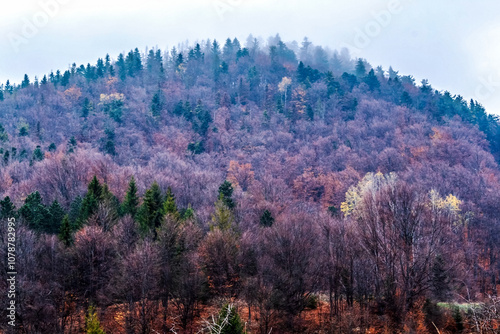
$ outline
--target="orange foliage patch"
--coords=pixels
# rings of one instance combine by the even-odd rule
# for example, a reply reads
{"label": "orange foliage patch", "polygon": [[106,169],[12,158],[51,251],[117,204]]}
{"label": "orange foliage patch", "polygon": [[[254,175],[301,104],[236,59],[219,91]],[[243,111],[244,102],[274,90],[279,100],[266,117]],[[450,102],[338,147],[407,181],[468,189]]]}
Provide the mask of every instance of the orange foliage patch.
{"label": "orange foliage patch", "polygon": [[245,192],[252,183],[254,179],[254,171],[252,171],[252,165],[249,163],[244,164],[240,164],[236,161],[231,160],[229,166],[227,179],[231,182],[234,187],[241,187]]}

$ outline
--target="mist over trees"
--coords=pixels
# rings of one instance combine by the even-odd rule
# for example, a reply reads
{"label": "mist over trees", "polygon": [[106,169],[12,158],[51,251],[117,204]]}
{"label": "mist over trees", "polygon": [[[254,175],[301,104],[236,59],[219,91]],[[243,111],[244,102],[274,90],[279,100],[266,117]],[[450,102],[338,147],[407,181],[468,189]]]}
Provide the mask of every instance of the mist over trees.
{"label": "mist over trees", "polygon": [[[416,333],[473,331],[493,334],[499,325],[500,243],[500,122],[476,101],[433,89],[429,82],[415,83],[414,77],[372,65],[365,59],[351,59],[347,50],[333,51],[305,41],[285,43],[277,34],[265,42],[257,38],[202,41],[165,50],[128,51],[113,59],[108,55],[93,64],[79,65],[34,79],[26,74],[20,85],[0,84],[0,253],[6,257],[7,218],[17,218],[18,322],[21,333],[79,333],[85,330],[110,333],[196,332],[202,328],[207,332],[254,333],[372,332],[399,331]],[[6,290],[7,271],[1,271],[0,288]]]}

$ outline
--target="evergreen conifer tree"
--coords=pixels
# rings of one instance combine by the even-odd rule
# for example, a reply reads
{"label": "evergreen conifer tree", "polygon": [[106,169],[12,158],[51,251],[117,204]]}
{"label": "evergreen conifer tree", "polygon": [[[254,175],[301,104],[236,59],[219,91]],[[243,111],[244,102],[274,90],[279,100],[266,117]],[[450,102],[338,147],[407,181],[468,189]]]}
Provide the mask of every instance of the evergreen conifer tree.
{"label": "evergreen conifer tree", "polygon": [[42,197],[37,190],[26,197],[24,205],[19,209],[19,213],[22,218],[26,221],[29,227],[37,231],[42,232],[49,232],[50,228],[49,228],[51,221],[51,216],[49,211],[46,206],[42,202]]}
{"label": "evergreen conifer tree", "polygon": [[1,123],[0,126],[0,142],[4,142],[8,141],[8,135],[6,131],[5,130],[5,129]]}
{"label": "evergreen conifer tree", "polygon": [[85,328],[86,334],[107,334],[102,330],[97,314],[97,312],[94,306],[89,306],[87,314],[85,318]]}
{"label": "evergreen conifer tree", "polygon": [[239,315],[236,311],[232,305],[224,304],[219,313],[218,319],[217,323],[212,330],[211,333],[224,334],[245,334],[243,324]]}
{"label": "evergreen conifer tree", "polygon": [[125,214],[129,214],[134,218],[136,217],[138,209],[139,203],[139,198],[137,194],[138,190],[136,185],[135,178],[132,176],[128,186],[128,188],[124,201],[122,205],[122,212],[125,216]]}
{"label": "evergreen conifer tree", "polygon": [[163,197],[161,191],[157,182],[155,181],[152,185],[146,192],[143,199],[143,203],[138,213],[139,217],[139,221],[142,227],[145,231],[150,230],[154,230],[161,225],[164,216],[163,205]]}
{"label": "evergreen conifer tree", "polygon": [[188,208],[184,210],[184,211],[182,215],[182,219],[184,220],[188,220],[194,217],[195,212],[189,204],[188,207]]}
{"label": "evergreen conifer tree", "polygon": [[235,228],[234,224],[234,216],[232,212],[225,202],[222,194],[220,194],[218,200],[215,204],[215,211],[212,217],[212,222],[211,229],[217,228],[222,231],[227,231]]}
{"label": "evergreen conifer tree", "polygon": [[77,221],[77,227],[81,227],[89,217],[93,215],[97,211],[99,203],[102,199],[103,192],[103,188],[96,176],[95,175],[89,184],[87,193],[83,199],[80,209],[79,215]]}
{"label": "evergreen conifer tree", "polygon": [[118,68],[118,77],[119,77],[121,81],[125,81],[127,74],[127,67],[125,61],[125,59],[123,53],[119,53],[121,54],[119,55],[116,63],[116,67]]}
{"label": "evergreen conifer tree", "polygon": [[274,219],[270,211],[266,209],[260,218],[260,225],[264,227],[270,227],[273,225],[274,221]]}
{"label": "evergreen conifer tree", "polygon": [[39,145],[35,147],[37,148],[33,151],[32,159],[35,161],[42,161],[44,159],[44,155],[41,149],[41,145],[40,147]]}
{"label": "evergreen conifer tree", "polygon": [[29,87],[30,83],[30,82],[29,78],[27,74],[25,74],[24,77],[23,82],[22,80],[21,87],[24,88]]}
{"label": "evergreen conifer tree", "polygon": [[15,205],[12,203],[9,196],[7,196],[1,201],[0,202],[0,218],[7,218],[16,217]]}
{"label": "evergreen conifer tree", "polygon": [[235,204],[232,198],[233,189],[232,185],[229,181],[225,180],[221,185],[219,188],[219,197],[221,197],[222,201],[226,204],[229,209],[233,209],[235,206]]}
{"label": "evergreen conifer tree", "polygon": [[371,91],[374,91],[379,89],[380,87],[380,83],[378,79],[375,74],[374,70],[372,68],[365,79],[365,82],[368,86]]}
{"label": "evergreen conifer tree", "polygon": [[48,227],[47,228],[47,232],[50,233],[58,233],[60,230],[62,221],[66,214],[63,208],[59,203],[57,200],[54,200],[49,208],[50,218],[50,223]]}
{"label": "evergreen conifer tree", "polygon": [[151,106],[150,105],[151,112],[154,117],[157,117],[161,115],[161,111],[163,107],[162,99],[161,95],[161,91],[160,90],[156,93],[155,93],[152,99]]}
{"label": "evergreen conifer tree", "polygon": [[362,78],[366,76],[366,67],[364,63],[363,59],[359,58],[356,64],[355,70],[356,74],[357,77]]}
{"label": "evergreen conifer tree", "polygon": [[62,222],[60,229],[59,235],[58,236],[62,243],[67,247],[71,245],[73,241],[72,230],[70,222],[69,217],[68,215],[65,215]]}
{"label": "evergreen conifer tree", "polygon": [[163,208],[164,208],[164,213],[173,217],[177,220],[179,218],[179,214],[178,209],[176,203],[175,197],[170,187],[168,187],[166,195],[166,197]]}

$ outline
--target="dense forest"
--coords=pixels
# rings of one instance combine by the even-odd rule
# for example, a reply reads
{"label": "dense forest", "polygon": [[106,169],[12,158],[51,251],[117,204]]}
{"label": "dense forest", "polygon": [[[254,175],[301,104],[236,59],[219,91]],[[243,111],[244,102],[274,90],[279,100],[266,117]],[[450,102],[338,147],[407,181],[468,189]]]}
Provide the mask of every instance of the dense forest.
{"label": "dense forest", "polygon": [[[500,322],[500,119],[487,113],[479,102],[434,89],[426,79],[417,84],[413,77],[350,57],[348,50],[334,51],[313,45],[310,41],[284,43],[278,35],[265,42],[250,36],[245,43],[232,39],[179,45],[166,53],[158,49],[124,52],[114,59],[107,55],[93,64],[71,66],[35,79],[26,74],[20,84],[0,84],[0,255],[7,258],[8,218],[16,218],[17,333],[288,333],[498,333]],[[7,291],[7,268],[1,268],[0,291]],[[6,319],[7,295],[2,293],[1,318]],[[10,327],[2,320],[0,330]]]}

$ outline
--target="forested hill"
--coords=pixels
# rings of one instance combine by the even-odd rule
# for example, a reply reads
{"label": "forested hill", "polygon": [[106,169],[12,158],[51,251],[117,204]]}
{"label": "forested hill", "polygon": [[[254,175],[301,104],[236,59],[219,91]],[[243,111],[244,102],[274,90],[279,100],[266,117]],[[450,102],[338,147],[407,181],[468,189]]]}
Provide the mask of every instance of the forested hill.
{"label": "forested hill", "polygon": [[[374,68],[363,59],[351,60],[346,52],[332,54],[306,40],[296,53],[277,37],[269,41],[273,45],[262,47],[250,39],[244,48],[237,39],[223,43],[208,40],[183,50],[152,50],[142,55],[138,49],[119,55],[115,62],[108,56],[94,64],[76,66],[33,80],[26,75],[20,85],[14,86],[7,82],[0,91],[0,137],[3,160],[1,192],[18,201],[35,189],[42,191],[47,201],[58,199],[67,206],[74,197],[82,194],[92,172],[109,181],[111,188],[120,194],[124,193],[124,179],[135,173],[142,191],[154,178],[163,186],[170,185],[179,192],[182,205],[212,203],[215,195],[204,194],[204,187],[212,191],[225,177],[232,161],[234,169],[247,164],[259,182],[268,177],[276,178],[292,191],[295,184],[307,176],[351,174],[345,181],[349,185],[367,172],[396,172],[429,185],[441,185],[444,192],[469,195],[469,181],[487,169],[497,170],[490,153],[500,159],[500,126],[497,118],[488,114],[477,101],[466,102],[461,96],[435,91],[426,80],[417,86],[411,76],[401,76],[391,68],[386,72],[380,67]],[[50,186],[51,180],[45,180],[41,172],[65,159],[73,160],[81,158],[89,161],[75,170],[72,187]],[[338,205],[343,192],[328,195],[328,190],[306,195],[295,189],[295,198],[320,202],[325,206]],[[203,187],[191,187],[190,195],[182,189],[188,180],[198,180]],[[111,172],[94,170],[99,164],[108,166]],[[433,176],[446,178],[447,182],[435,182]],[[189,196],[209,198],[197,200]],[[454,174],[461,182],[453,181]]]}
{"label": "forested hill", "polygon": [[[55,235],[62,233],[62,241],[70,247],[91,223],[113,226],[124,226],[123,218],[130,214],[145,234],[150,227],[155,239],[163,218],[169,211],[196,222],[201,234],[190,251],[208,255],[197,260],[208,261],[211,234],[224,213],[232,217],[227,224],[237,224],[242,253],[255,226],[276,224],[275,233],[292,233],[279,228],[300,220],[307,226],[322,217],[327,221],[365,221],[368,213],[360,209],[367,187],[381,194],[393,185],[395,194],[417,195],[420,211],[433,217],[439,210],[441,219],[452,221],[455,244],[445,244],[454,254],[440,250],[438,255],[454,266],[446,271],[465,281],[468,289],[484,293],[495,289],[500,272],[498,249],[500,242],[500,187],[498,163],[500,156],[500,122],[476,101],[466,101],[460,96],[434,90],[426,80],[417,84],[412,77],[371,65],[365,59],[351,59],[347,51],[330,52],[305,40],[302,44],[286,43],[275,37],[265,46],[250,38],[244,46],[236,39],[223,42],[207,40],[187,47],[166,52],[156,49],[142,53],[136,49],[112,59],[108,55],[94,64],[76,65],[36,79],[26,75],[20,85],[5,84],[0,87],[0,193],[2,216],[15,215],[32,230]],[[342,285],[339,298],[364,298],[368,302],[389,300],[380,287],[370,285],[362,268],[372,268],[362,255],[352,267],[342,269],[356,287]],[[259,274],[237,271],[245,265],[240,263],[226,279],[238,277],[234,292],[223,282],[211,282],[212,295],[235,295],[243,299],[244,276]],[[430,268],[421,268],[427,280],[407,282],[393,277],[395,284],[411,284],[412,298],[430,294]],[[269,306],[294,317],[306,307],[295,301]],[[73,298],[92,298],[100,307],[111,301],[99,301],[101,291],[88,296],[76,289]],[[319,279],[303,291],[321,291]],[[446,288],[461,293],[465,287],[455,282]],[[399,285],[393,291],[392,298],[400,298],[402,289]],[[153,211],[142,203],[156,203],[159,211]],[[170,199],[176,209],[160,204]],[[407,311],[416,304],[405,299]],[[204,271],[204,278],[210,280],[214,276]],[[363,241],[362,234],[351,240]],[[114,214],[105,215],[105,206]],[[135,186],[137,198],[130,196]],[[101,283],[95,289],[106,289]]]}

